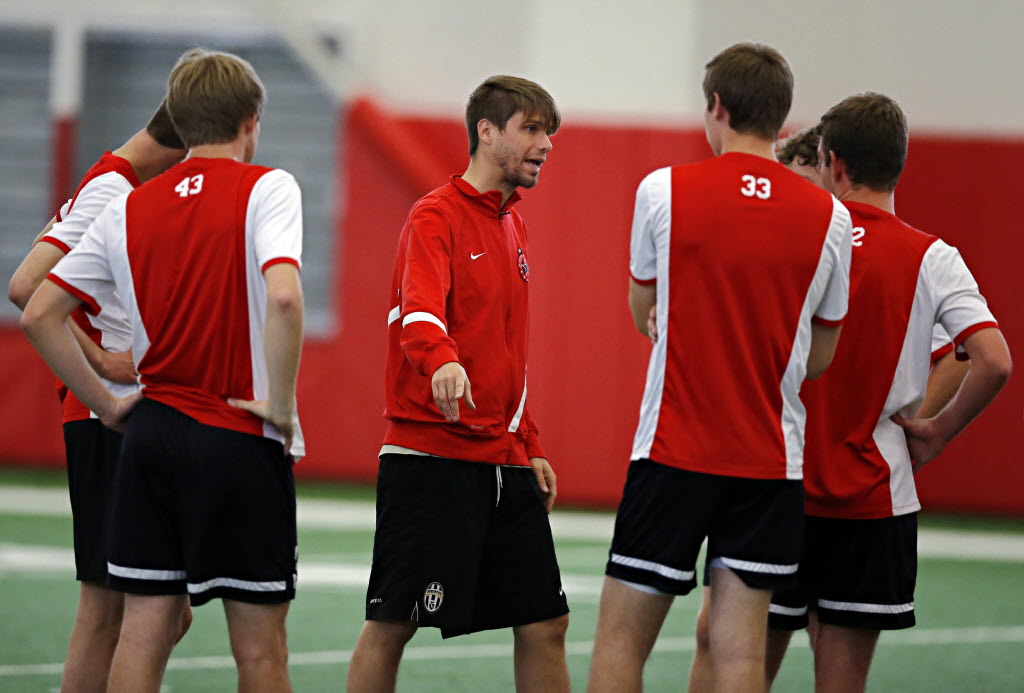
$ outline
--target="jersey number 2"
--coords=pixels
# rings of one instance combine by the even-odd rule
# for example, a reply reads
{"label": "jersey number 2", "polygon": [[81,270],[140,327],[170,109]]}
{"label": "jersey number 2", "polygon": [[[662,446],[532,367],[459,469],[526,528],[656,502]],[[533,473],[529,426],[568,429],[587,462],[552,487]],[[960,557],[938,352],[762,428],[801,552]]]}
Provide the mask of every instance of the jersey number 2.
{"label": "jersey number 2", "polygon": [[752,175],[748,174],[742,176],[741,180],[745,184],[741,188],[741,192],[744,196],[751,197],[755,196],[760,199],[766,199],[770,198],[771,192],[771,180],[762,177],[756,178]]}
{"label": "jersey number 2", "polygon": [[201,192],[204,178],[203,173],[198,175],[184,178],[174,188],[180,197],[184,198],[190,195],[194,195]]}

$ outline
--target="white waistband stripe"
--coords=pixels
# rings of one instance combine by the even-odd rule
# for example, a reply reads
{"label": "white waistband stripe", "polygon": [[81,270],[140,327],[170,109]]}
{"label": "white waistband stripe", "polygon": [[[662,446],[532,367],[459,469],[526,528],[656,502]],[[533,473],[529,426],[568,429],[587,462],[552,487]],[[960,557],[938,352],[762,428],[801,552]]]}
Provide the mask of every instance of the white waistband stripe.
{"label": "white waistband stripe", "polygon": [[403,327],[415,322],[428,322],[436,325],[442,329],[447,335],[447,330],[443,322],[434,315],[427,312],[415,312],[407,314],[402,321]]}
{"label": "white waistband stripe", "polygon": [[777,605],[773,603],[769,608],[770,613],[772,613],[784,616],[802,616],[806,614],[808,610],[807,606],[796,608]]}
{"label": "white waistband stripe", "polygon": [[677,581],[691,581],[694,577],[694,571],[684,571],[672,568],[668,566],[645,560],[616,554],[612,554],[610,560],[614,563],[629,567],[652,572]]}
{"label": "white waistband stripe", "polygon": [[794,564],[788,565],[763,563],[720,557],[721,562],[727,567],[732,569],[767,574],[776,574],[780,575],[793,574],[797,572],[799,564]]}
{"label": "white waistband stripe", "polygon": [[218,587],[229,587],[248,591],[259,592],[268,592],[283,591],[287,588],[285,581],[256,582],[229,578],[216,578],[200,583],[188,583],[187,587],[189,593],[194,594],[200,593]]}
{"label": "white waistband stripe", "polygon": [[903,604],[885,604],[855,603],[841,602],[821,599],[817,601],[820,608],[842,611],[851,611],[864,613],[885,614],[896,614],[909,612],[914,610],[914,602]]}
{"label": "white waistband stripe", "polygon": [[396,306],[390,310],[388,316],[388,326],[395,322],[400,317],[401,313],[400,306]]}
{"label": "white waistband stripe", "polygon": [[110,574],[120,577],[134,579],[162,581],[168,581],[183,580],[187,577],[184,570],[158,570],[134,568],[120,566],[107,562],[107,569]]}

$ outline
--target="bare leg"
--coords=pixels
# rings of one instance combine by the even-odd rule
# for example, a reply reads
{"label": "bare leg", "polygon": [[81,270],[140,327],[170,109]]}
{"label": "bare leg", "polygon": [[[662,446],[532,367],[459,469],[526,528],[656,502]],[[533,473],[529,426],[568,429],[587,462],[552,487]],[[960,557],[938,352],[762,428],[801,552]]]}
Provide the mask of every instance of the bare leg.
{"label": "bare leg", "polygon": [[254,604],[224,598],[223,603],[228,625],[231,646],[238,670],[238,689],[240,693],[290,693],[291,689],[287,668],[288,651],[285,621],[289,606],[288,602],[280,604]]}
{"label": "bare leg", "polygon": [[108,693],[158,693],[167,661],[176,638],[180,634],[185,595],[165,595],[157,596],[124,594],[124,614],[121,631],[111,666]]}
{"label": "bare leg", "polygon": [[102,693],[106,690],[111,665],[120,632],[124,605],[124,593],[104,587],[101,582],[81,582],[80,595],[76,617],[71,633],[61,684],[61,693]]}
{"label": "bare leg", "polygon": [[383,621],[371,621],[365,622],[351,659],[347,679],[347,689],[349,693],[391,693],[396,687],[398,669],[405,646],[415,633],[418,626],[413,622]]}
{"label": "bare leg", "polygon": [[728,691],[732,693],[764,693],[767,689],[766,670],[767,620],[771,591],[748,588],[737,575],[727,568],[713,568],[711,574],[710,611],[710,649],[716,691]]}
{"label": "bare leg", "polygon": [[192,625],[193,619],[193,611],[187,599],[181,615],[180,629],[175,641],[175,645],[182,640]]}
{"label": "bare leg", "polygon": [[642,690],[643,667],[650,653],[674,597],[670,595],[657,595],[639,591],[613,578],[606,577],[603,588],[588,687],[589,693],[634,693]]}
{"label": "bare leg", "polygon": [[569,620],[568,614],[541,622],[514,627],[515,654],[514,659],[516,690],[522,693],[568,693],[570,685],[565,656],[565,636]]}
{"label": "bare leg", "polygon": [[863,693],[875,648],[880,631],[845,627],[819,623],[814,650],[815,676],[815,693]]}
{"label": "bare leg", "polygon": [[710,587],[704,587],[701,608],[697,618],[695,634],[695,650],[690,672],[688,689],[689,693],[713,693],[714,686],[710,647],[709,605],[710,595]]}
{"label": "bare leg", "polygon": [[791,640],[792,635],[794,631],[769,627],[767,635],[766,662],[766,672],[768,687],[770,689],[779,671]]}

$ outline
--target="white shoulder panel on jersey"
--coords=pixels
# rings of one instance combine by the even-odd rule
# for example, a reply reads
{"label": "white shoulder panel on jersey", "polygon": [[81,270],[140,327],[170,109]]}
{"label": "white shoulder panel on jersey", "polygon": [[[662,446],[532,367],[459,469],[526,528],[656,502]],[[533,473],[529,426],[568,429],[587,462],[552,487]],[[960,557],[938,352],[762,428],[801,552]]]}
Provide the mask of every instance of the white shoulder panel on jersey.
{"label": "white shoulder panel on jersey", "polygon": [[660,237],[671,233],[671,168],[666,167],[654,171],[644,178],[637,190],[630,242],[630,273],[636,280],[649,281],[657,278],[657,249]]}

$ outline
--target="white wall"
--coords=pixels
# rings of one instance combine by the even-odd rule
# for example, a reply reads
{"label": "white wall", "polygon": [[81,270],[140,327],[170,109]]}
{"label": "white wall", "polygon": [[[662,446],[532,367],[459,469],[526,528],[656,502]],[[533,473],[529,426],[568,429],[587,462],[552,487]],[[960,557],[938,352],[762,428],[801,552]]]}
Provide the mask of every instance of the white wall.
{"label": "white wall", "polygon": [[[915,129],[1023,133],[1024,90],[1016,73],[1024,64],[1024,1],[1006,0],[781,0],[771,3],[743,0],[521,0],[516,3],[476,0],[182,0],[170,3],[147,0],[91,0],[85,21],[89,26],[194,32],[199,40],[204,32],[283,32],[340,95],[366,90],[401,108],[458,114],[470,90],[490,73],[509,72],[531,77],[548,87],[567,114],[589,118],[697,122],[701,109],[700,84],[704,63],[719,49],[739,40],[760,40],[778,48],[791,60],[798,82],[792,120],[797,123],[813,122],[829,105],[849,94],[866,90],[884,91],[902,102]],[[0,22],[47,23],[75,12],[73,0],[0,0]],[[345,54],[339,59],[324,58],[315,37],[326,34],[340,38]]]}

